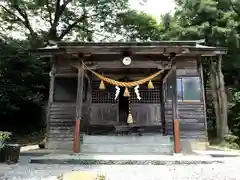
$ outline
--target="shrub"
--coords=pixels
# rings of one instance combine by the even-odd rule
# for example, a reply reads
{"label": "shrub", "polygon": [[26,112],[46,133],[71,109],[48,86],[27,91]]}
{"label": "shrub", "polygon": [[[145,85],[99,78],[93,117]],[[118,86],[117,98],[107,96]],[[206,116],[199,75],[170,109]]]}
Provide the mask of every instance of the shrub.
{"label": "shrub", "polygon": [[0,131],[0,148],[1,150],[4,146],[5,142],[9,139],[10,139],[11,133],[9,132]]}
{"label": "shrub", "polygon": [[225,137],[224,135],[224,140],[227,142],[232,143],[236,143],[238,139],[238,136],[232,135],[226,135]]}
{"label": "shrub", "polygon": [[221,144],[221,146],[222,146],[232,149],[238,149],[240,148],[239,143],[239,137],[234,135],[226,135],[225,137],[224,135],[224,140]]}

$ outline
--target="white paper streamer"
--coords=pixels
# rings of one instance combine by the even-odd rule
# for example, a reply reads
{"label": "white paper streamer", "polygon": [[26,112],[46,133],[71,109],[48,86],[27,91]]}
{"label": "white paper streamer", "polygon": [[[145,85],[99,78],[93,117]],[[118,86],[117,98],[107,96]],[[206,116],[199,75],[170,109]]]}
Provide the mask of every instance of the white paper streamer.
{"label": "white paper streamer", "polygon": [[139,88],[138,90],[139,86],[139,85],[134,88],[134,89],[138,100],[142,100],[141,99],[139,91]]}
{"label": "white paper streamer", "polygon": [[116,90],[115,97],[115,101],[117,99],[120,93],[120,88],[117,86],[115,86]]}

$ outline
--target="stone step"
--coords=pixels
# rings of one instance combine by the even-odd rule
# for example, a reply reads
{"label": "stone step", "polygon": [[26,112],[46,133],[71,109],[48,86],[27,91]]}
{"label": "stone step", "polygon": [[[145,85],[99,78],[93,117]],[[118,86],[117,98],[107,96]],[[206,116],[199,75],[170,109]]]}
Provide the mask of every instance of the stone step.
{"label": "stone step", "polygon": [[146,145],[140,144],[82,144],[80,147],[80,152],[83,153],[100,153],[119,154],[172,154],[173,152],[173,148],[172,144],[158,144],[160,145],[152,144],[144,144]]}
{"label": "stone step", "polygon": [[142,145],[151,144],[171,144],[171,141],[169,136],[158,135],[154,135],[134,136],[119,136],[95,135],[84,135],[83,138],[83,144],[144,144]]}

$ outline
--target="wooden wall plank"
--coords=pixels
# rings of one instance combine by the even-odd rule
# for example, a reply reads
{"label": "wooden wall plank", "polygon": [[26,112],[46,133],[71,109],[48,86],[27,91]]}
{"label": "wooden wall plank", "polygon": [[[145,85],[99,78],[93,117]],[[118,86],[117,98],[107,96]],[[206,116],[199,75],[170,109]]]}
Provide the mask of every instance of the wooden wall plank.
{"label": "wooden wall plank", "polygon": [[[206,132],[205,134],[206,129],[205,118],[204,110],[205,106],[203,101],[205,100],[201,97],[201,100],[198,102],[178,102],[178,113],[180,124],[180,133],[182,138],[197,139],[195,138],[201,137],[206,138]],[[177,77],[197,77],[201,78],[199,69],[198,65],[198,61],[199,57],[189,57],[180,62],[179,60],[177,63]]]}
{"label": "wooden wall plank", "polygon": [[[72,143],[73,141],[73,136],[75,121],[75,103],[52,103],[50,107],[49,124],[48,139],[48,143],[50,148],[58,148],[63,144]],[[73,148],[71,147],[73,146],[69,147],[69,150]],[[69,146],[63,146],[66,148]]]}
{"label": "wooden wall plank", "polygon": [[[204,100],[202,97],[201,101],[197,102],[182,102],[178,101],[177,106],[177,114],[179,119],[180,127],[180,134],[182,138],[186,138],[193,139],[198,137],[199,136],[206,138],[206,132],[205,134],[206,129],[205,116],[204,111],[205,105],[203,101]],[[179,57],[176,62],[177,68],[177,74],[176,78],[181,77],[200,77],[200,73],[198,67],[197,57]],[[165,109],[165,113],[166,128],[168,132],[168,134],[173,134],[173,123],[172,119],[173,117],[172,104],[172,100],[167,100],[169,101],[165,101],[164,105]]]}

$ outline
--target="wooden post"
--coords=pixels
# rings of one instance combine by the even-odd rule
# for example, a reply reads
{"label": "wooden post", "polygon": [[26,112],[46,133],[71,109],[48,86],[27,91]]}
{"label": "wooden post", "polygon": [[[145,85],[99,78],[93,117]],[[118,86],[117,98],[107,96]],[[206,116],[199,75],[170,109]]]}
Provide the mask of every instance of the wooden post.
{"label": "wooden post", "polygon": [[207,119],[206,104],[206,97],[204,83],[203,67],[202,64],[201,58],[200,56],[198,60],[199,66],[200,75],[201,81],[201,90],[202,98],[201,98],[203,102],[204,114],[204,120],[205,132],[205,136],[207,142],[208,133],[207,126]]}
{"label": "wooden post", "polygon": [[76,119],[75,125],[74,138],[74,153],[79,153],[80,151],[80,119]]}
{"label": "wooden post", "polygon": [[51,107],[54,100],[54,96],[55,82],[55,74],[56,70],[55,65],[55,58],[53,58],[52,61],[52,68],[50,72],[49,73],[50,78],[49,95],[47,111],[46,124],[46,132],[47,132],[44,140],[46,144],[45,145],[46,148],[48,145],[48,138],[50,131],[50,117],[51,119],[50,115]]}
{"label": "wooden post", "polygon": [[175,153],[179,153],[181,152],[180,147],[180,135],[179,122],[177,118],[178,116],[177,110],[178,112],[177,105],[177,83],[176,66],[176,62],[174,59],[172,66],[171,82],[172,88],[172,113],[173,127],[174,145],[174,151]]}
{"label": "wooden post", "polygon": [[176,153],[180,153],[181,152],[180,145],[180,136],[179,125],[179,121],[178,120],[174,120],[174,152]]}
{"label": "wooden post", "polygon": [[78,81],[77,92],[76,109],[76,121],[75,125],[74,140],[74,153],[79,153],[80,151],[80,127],[81,123],[80,123],[82,119],[82,102],[83,90],[84,70],[83,65],[81,62],[78,67]]}

